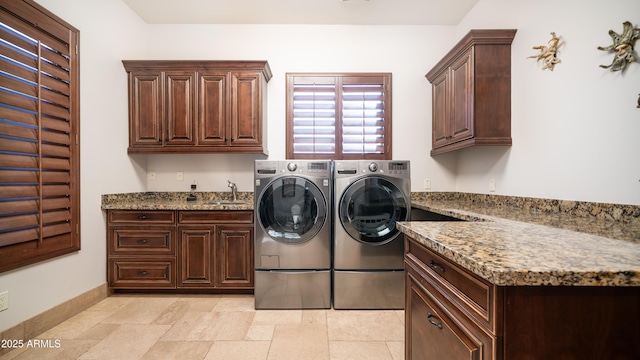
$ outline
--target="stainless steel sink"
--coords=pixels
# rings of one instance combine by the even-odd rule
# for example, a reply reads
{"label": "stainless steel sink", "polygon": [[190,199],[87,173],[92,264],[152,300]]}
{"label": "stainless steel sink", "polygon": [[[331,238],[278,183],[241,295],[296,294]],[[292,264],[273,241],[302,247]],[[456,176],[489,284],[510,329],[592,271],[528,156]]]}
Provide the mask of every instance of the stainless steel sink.
{"label": "stainless steel sink", "polygon": [[208,204],[213,205],[247,205],[250,203],[243,201],[213,201],[208,203]]}

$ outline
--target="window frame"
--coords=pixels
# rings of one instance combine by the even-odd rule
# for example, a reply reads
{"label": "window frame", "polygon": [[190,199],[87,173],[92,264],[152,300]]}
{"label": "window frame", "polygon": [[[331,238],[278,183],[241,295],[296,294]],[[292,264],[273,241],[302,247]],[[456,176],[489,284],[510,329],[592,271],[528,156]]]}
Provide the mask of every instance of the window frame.
{"label": "window frame", "polygon": [[[286,73],[286,159],[316,159],[339,160],[350,160],[369,159],[392,160],[392,73],[353,72],[319,73],[304,72],[302,73]],[[334,135],[335,133],[335,151],[333,155],[325,153],[294,153],[294,85],[314,81],[314,79],[325,79],[323,83],[329,83],[331,78],[336,89]],[[365,152],[361,153],[344,153],[343,146],[343,112],[342,103],[344,98],[342,89],[344,84],[369,84],[382,85],[383,93],[381,97],[383,102],[383,129],[381,134],[383,138],[382,153]],[[366,79],[383,79],[380,81],[366,81]],[[296,78],[303,80],[293,83]]]}
{"label": "window frame", "polygon": [[0,23],[5,24],[0,30],[3,50],[0,59],[2,70],[0,74],[0,109],[4,110],[0,116],[0,175],[0,273],[29,265],[80,250],[80,87],[79,30],[32,0],[16,0],[0,2]]}

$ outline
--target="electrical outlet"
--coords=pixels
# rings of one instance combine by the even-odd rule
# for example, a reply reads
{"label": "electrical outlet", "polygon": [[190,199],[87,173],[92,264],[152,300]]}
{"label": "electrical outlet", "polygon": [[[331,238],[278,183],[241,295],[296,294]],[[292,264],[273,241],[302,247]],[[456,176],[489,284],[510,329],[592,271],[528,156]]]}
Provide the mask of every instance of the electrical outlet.
{"label": "electrical outlet", "polygon": [[429,179],[424,179],[424,189],[427,190],[431,189],[431,180]]}
{"label": "electrical outlet", "polygon": [[491,178],[493,179],[490,179],[489,184],[489,191],[494,192],[496,191],[496,184],[495,179]]}
{"label": "electrical outlet", "polygon": [[8,291],[6,291],[1,293],[0,294],[0,311],[7,310],[9,306],[8,299]]}
{"label": "electrical outlet", "polygon": [[176,176],[176,180],[179,181],[183,181],[184,179],[184,172],[182,171],[178,171],[180,172],[177,172]]}
{"label": "electrical outlet", "polygon": [[156,172],[154,171],[150,171],[148,174],[148,180],[151,181],[155,181],[156,179]]}

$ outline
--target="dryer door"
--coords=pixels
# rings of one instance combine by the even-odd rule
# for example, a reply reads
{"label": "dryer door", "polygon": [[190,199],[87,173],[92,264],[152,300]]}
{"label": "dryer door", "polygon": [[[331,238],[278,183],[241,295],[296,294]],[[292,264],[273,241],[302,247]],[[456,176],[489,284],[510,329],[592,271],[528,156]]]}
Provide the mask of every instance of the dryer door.
{"label": "dryer door", "polygon": [[290,244],[303,243],[313,238],[322,228],[327,218],[328,211],[327,202],[321,191],[312,181],[299,177],[291,176],[277,179],[268,184],[259,196],[257,203],[258,219],[261,227],[271,238],[278,242]]}
{"label": "dryer door", "polygon": [[379,245],[388,243],[401,233],[394,224],[398,221],[406,221],[410,212],[409,203],[402,191],[393,183],[382,177],[371,176],[360,178],[347,187],[342,196],[338,207],[339,217],[343,227],[352,238],[366,244]]}

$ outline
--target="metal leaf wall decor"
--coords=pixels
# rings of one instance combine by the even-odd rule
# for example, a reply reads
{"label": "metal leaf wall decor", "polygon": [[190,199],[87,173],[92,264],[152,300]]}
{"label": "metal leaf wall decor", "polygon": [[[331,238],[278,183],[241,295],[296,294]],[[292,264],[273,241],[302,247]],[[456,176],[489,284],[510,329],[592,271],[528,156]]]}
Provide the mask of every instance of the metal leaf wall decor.
{"label": "metal leaf wall decor", "polygon": [[612,30],[608,32],[613,42],[611,45],[604,47],[598,45],[598,50],[609,51],[614,51],[614,58],[611,64],[607,65],[599,65],[603,68],[609,68],[611,72],[624,70],[628,63],[638,61],[638,57],[635,53],[634,48],[636,40],[640,37],[640,28],[634,28],[630,21],[625,21],[623,24],[623,31],[620,35]]}

